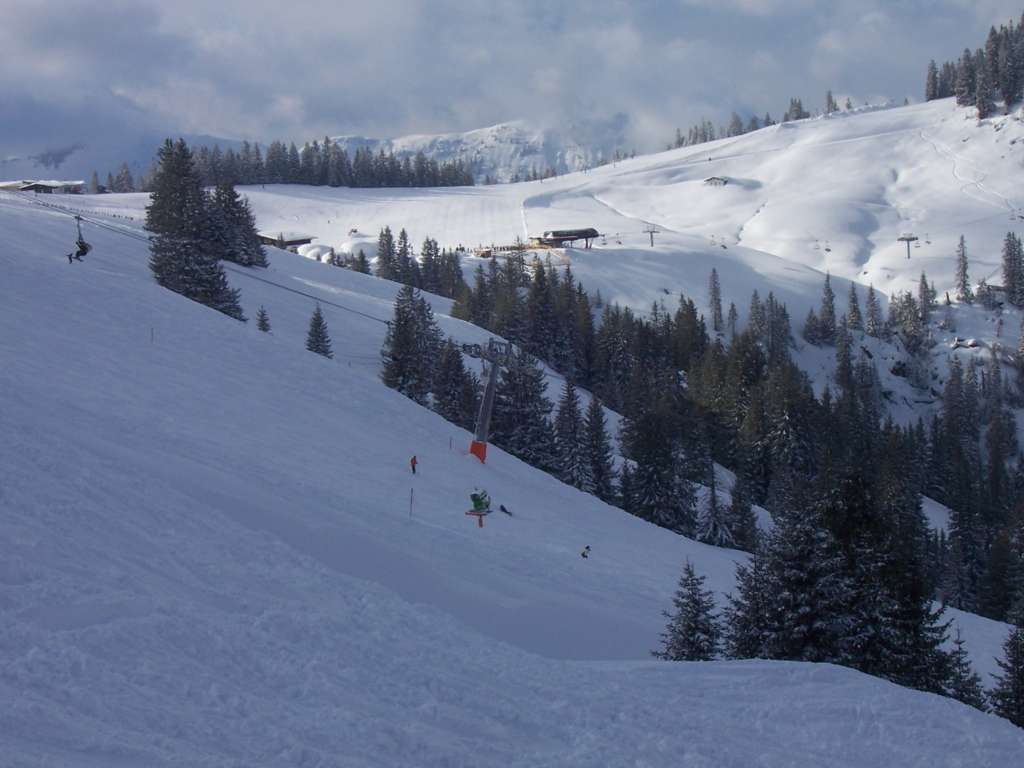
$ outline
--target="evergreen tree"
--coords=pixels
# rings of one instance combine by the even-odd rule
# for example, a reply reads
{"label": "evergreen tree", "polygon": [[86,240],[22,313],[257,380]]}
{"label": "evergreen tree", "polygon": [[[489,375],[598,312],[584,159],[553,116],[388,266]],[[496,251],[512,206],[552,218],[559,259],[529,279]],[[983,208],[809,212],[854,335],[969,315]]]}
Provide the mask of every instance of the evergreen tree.
{"label": "evergreen tree", "polygon": [[934,293],[929,285],[924,271],[922,271],[919,281],[918,288],[918,298],[919,318],[923,324],[927,324],[930,319],[931,312],[934,307],[935,301]]}
{"label": "evergreen tree", "polygon": [[545,396],[544,372],[535,359],[525,351],[519,350],[502,370],[497,387],[495,405],[491,428],[494,443],[531,465],[552,473],[557,471],[556,451],[554,434],[549,418],[552,406]]}
{"label": "evergreen tree", "polygon": [[970,106],[974,105],[976,85],[975,78],[974,58],[969,49],[965,49],[959,61],[956,72],[955,87],[956,102],[958,106]]}
{"label": "evergreen tree", "polygon": [[263,332],[270,332],[271,327],[268,314],[263,306],[261,305],[258,311],[257,318],[257,329]]}
{"label": "evergreen tree", "polygon": [[1007,298],[1013,305],[1018,306],[1024,305],[1024,252],[1022,252],[1021,241],[1014,233],[1008,232],[1004,240],[1002,254],[1003,287]]}
{"label": "evergreen tree", "polygon": [[614,486],[615,475],[612,462],[612,450],[603,409],[600,402],[596,397],[592,397],[586,412],[584,424],[584,446],[587,469],[584,490],[609,503],[613,503],[615,499]]}
{"label": "evergreen tree", "polygon": [[951,673],[946,687],[945,694],[950,697],[983,711],[987,711],[987,707],[984,694],[979,676],[972,670],[965,644],[958,628],[955,635],[954,648],[950,655],[951,659]]}
{"label": "evergreen tree", "polygon": [[957,246],[956,257],[955,296],[957,301],[963,303],[973,303],[973,295],[968,274],[968,261],[965,244],[964,236],[961,235]]}
{"label": "evergreen tree", "polygon": [[400,272],[396,257],[396,251],[393,236],[389,226],[385,226],[379,234],[376,259],[376,273],[378,277],[390,280],[399,280]]}
{"label": "evergreen tree", "polygon": [[468,430],[472,429],[475,421],[478,403],[477,393],[478,385],[474,376],[465,368],[461,351],[452,340],[448,339],[441,348],[433,388],[433,409],[445,419]]}
{"label": "evergreen tree", "polygon": [[735,339],[737,333],[738,317],[738,313],[734,302],[730,302],[730,305],[726,322],[730,341]]}
{"label": "evergreen tree", "polygon": [[420,404],[427,404],[435,377],[435,366],[442,348],[441,336],[429,305],[413,286],[402,286],[396,297],[393,317],[388,329],[382,351],[383,364],[382,379],[386,386],[396,389]]}
{"label": "evergreen tree", "polygon": [[709,304],[712,322],[712,330],[716,333],[721,333],[724,329],[722,308],[721,289],[716,268],[712,268],[709,280]]}
{"label": "evergreen tree", "polygon": [[90,178],[88,189],[89,194],[98,194],[99,190],[99,182],[97,173],[94,169]]}
{"label": "evergreen tree", "polygon": [[714,659],[718,654],[720,631],[717,618],[714,613],[714,598],[712,592],[704,589],[705,577],[697,575],[691,563],[687,560],[673,598],[674,613],[663,612],[663,616],[669,621],[662,635],[662,650],[652,652],[655,657],[675,661],[704,661]]}
{"label": "evergreen tree", "polygon": [[554,425],[555,444],[559,469],[559,478],[564,482],[577,488],[584,489],[588,483],[588,465],[585,448],[583,423],[579,406],[579,399],[574,384],[570,378],[566,378],[559,403]]}
{"label": "evergreen tree", "polygon": [[150,266],[155,278],[160,285],[239,320],[245,320],[239,301],[239,290],[230,288],[223,269],[212,252],[209,236],[208,200],[200,185],[190,152],[183,139],[173,143],[169,138],[158,152],[158,166],[153,176],[150,202],[146,210],[146,228],[152,232]]}
{"label": "evergreen tree", "polygon": [[821,308],[818,317],[818,334],[821,341],[826,344],[834,344],[836,333],[835,297],[830,284],[830,275],[826,271]]}
{"label": "evergreen tree", "polygon": [[1020,727],[1024,728],[1024,617],[1018,613],[1016,617],[1016,626],[1011,627],[1010,633],[1003,645],[1003,658],[996,661],[1001,671],[996,677],[996,686],[990,693],[990,701],[993,712]]}
{"label": "evergreen tree", "polygon": [[306,344],[306,349],[328,358],[333,358],[333,353],[326,323],[323,317],[319,304],[318,303],[310,320]]}
{"label": "evergreen tree", "polygon": [[846,325],[849,330],[855,330],[859,331],[864,330],[863,322],[855,282],[850,283],[847,306],[847,321]]}
{"label": "evergreen tree", "polygon": [[995,113],[994,92],[993,79],[990,60],[986,58],[982,60],[976,70],[975,91],[974,96],[978,119],[984,119],[990,117]]}
{"label": "evergreen tree", "polygon": [[935,61],[933,60],[928,63],[925,90],[925,100],[930,101],[939,98],[938,75],[938,69]]}
{"label": "evergreen tree", "polygon": [[729,525],[729,510],[722,506],[717,494],[717,484],[713,463],[708,454],[706,478],[708,497],[697,518],[696,534],[699,541],[714,546],[732,548],[736,545],[734,537]]}
{"label": "evergreen tree", "polygon": [[880,306],[877,300],[873,285],[869,285],[866,304],[865,332],[869,337],[877,338],[881,336],[883,329],[883,325]]}
{"label": "evergreen tree", "polygon": [[370,265],[364,251],[360,248],[352,264],[351,268],[355,271],[364,274],[370,274],[371,272]]}

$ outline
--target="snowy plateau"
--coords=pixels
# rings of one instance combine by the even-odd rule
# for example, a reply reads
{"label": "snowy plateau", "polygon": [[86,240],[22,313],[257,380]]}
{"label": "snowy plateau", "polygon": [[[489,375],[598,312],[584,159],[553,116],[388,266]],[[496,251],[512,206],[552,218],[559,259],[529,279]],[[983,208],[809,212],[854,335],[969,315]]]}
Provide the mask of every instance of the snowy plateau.
{"label": "snowy plateau", "polygon": [[[0,195],[0,766],[231,766],[694,766],[1012,766],[1024,763],[1024,732],[998,717],[836,666],[763,661],[668,663],[651,660],[681,566],[689,559],[723,602],[744,553],[702,545],[631,517],[492,448],[485,465],[466,453],[470,435],[380,384],[380,349],[398,285],[270,248],[268,270],[228,269],[250,319],[266,306],[274,329],[267,335],[156,286],[141,225],[146,195],[32,196]],[[744,312],[753,288],[786,301],[796,330],[830,270],[842,312],[848,280],[889,293],[914,286],[923,268],[941,292],[952,286],[955,240],[965,235],[975,278],[997,276],[1002,235],[1020,225],[1024,124],[1019,113],[980,123],[946,101],[803,121],[538,182],[472,188],[379,190],[274,186],[245,188],[261,230],[303,230],[337,250],[372,249],[379,227],[407,228],[414,243],[432,235],[444,246],[499,244],[554,228],[594,226],[605,236],[592,248],[557,251],[588,290],[641,310],[685,292],[705,310],[708,272],[717,267],[725,300]],[[1009,308],[999,328],[978,308],[957,308],[958,331],[980,341],[963,356],[1016,348],[1020,314]],[[948,611],[987,683],[1009,627],[970,614]],[[884,379],[892,415],[904,421],[933,407],[928,394],[889,372]],[[307,353],[302,345],[315,300],[319,300],[334,343],[334,361]],[[491,515],[481,529],[463,513],[472,487],[484,487],[515,516]],[[487,332],[450,317],[451,301],[430,296],[443,331],[461,342],[486,342]],[[831,376],[831,354],[798,341],[794,356],[822,388]],[[94,248],[81,265],[66,263],[75,232],[69,209],[89,215],[83,229]],[[950,339],[937,339],[933,375],[940,390]],[[897,237],[907,230],[923,237],[909,258]],[[926,503],[932,524],[944,525],[942,506]],[[883,362],[899,353],[879,342],[872,352]],[[730,180],[723,188],[703,184],[712,175]]]}

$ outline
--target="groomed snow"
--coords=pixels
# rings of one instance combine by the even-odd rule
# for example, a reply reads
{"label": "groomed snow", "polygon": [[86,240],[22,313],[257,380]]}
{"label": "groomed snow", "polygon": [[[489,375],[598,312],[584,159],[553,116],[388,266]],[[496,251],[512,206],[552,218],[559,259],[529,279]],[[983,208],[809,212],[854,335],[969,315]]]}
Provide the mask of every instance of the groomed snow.
{"label": "groomed snow", "polygon": [[[680,566],[689,557],[717,591],[729,590],[738,553],[706,547],[655,528],[585,496],[493,449],[485,467],[463,453],[469,436],[377,382],[382,324],[325,302],[387,318],[396,286],[274,250],[271,269],[257,275],[320,297],[338,357],[330,362],[303,350],[313,300],[231,272],[250,317],[263,304],[275,329],[268,336],[158,288],[148,275],[145,244],[87,226],[94,250],[83,264],[68,265],[64,256],[74,236],[70,218],[0,195],[2,298],[0,312],[0,399],[4,431],[0,454],[0,749],[8,765],[142,766],[369,765],[506,766],[743,766],[1011,765],[1024,753],[1024,733],[997,718],[833,666],[759,662],[672,664],[649,661]],[[516,516],[491,515],[482,530],[463,514],[469,489],[479,484]],[[443,316],[442,327],[468,341],[486,334]],[[1000,632],[968,617],[990,649]],[[421,462],[415,481],[406,466],[413,452]],[[587,562],[577,555],[585,543],[595,551]]]}

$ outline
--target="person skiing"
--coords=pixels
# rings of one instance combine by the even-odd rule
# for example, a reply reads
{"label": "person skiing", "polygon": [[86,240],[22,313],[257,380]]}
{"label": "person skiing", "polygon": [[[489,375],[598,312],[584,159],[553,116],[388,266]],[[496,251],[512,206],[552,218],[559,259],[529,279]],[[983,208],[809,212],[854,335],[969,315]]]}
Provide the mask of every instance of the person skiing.
{"label": "person skiing", "polygon": [[581,557],[585,559],[588,559],[591,548],[590,545],[586,545],[582,551],[581,553]]}
{"label": "person skiing", "polygon": [[416,476],[416,468],[418,463],[416,455],[413,455],[410,461],[410,466],[412,474]]}
{"label": "person skiing", "polygon": [[500,504],[499,507],[500,511],[509,516],[512,516],[512,513],[506,508],[504,504]]}
{"label": "person skiing", "polygon": [[488,514],[490,511],[490,498],[486,491],[476,488],[474,492],[469,495],[473,504],[473,512],[480,514]]}
{"label": "person skiing", "polygon": [[82,257],[90,252],[93,246],[80,239],[76,241],[76,251],[67,255],[67,256],[70,265],[74,260],[83,261]]}

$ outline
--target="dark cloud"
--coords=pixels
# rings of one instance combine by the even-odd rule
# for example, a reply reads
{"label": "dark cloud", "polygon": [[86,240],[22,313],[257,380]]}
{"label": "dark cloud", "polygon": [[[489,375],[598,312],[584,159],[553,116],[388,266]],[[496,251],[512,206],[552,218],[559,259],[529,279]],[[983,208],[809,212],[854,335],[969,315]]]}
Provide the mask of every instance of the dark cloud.
{"label": "dark cloud", "polygon": [[599,2],[537,0],[305,1],[299,3],[186,0],[128,0],[50,2],[6,0],[0,34],[5,66],[0,69],[0,154],[40,149],[39,141],[67,145],[96,134],[187,132],[259,139],[345,133],[380,135],[467,129],[521,117],[551,123],[628,113],[638,147],[658,147],[675,128],[705,116],[721,122],[732,108],[778,114],[793,94],[815,106],[827,89],[859,98],[918,96],[928,58],[952,58],[966,45],[979,45],[989,24],[1020,15],[1020,0],[849,0],[614,0]]}

